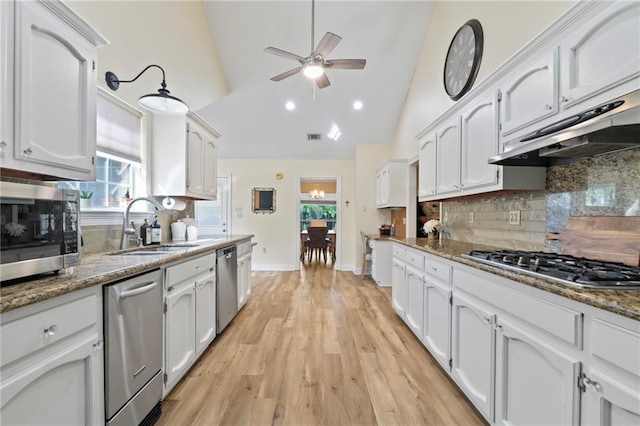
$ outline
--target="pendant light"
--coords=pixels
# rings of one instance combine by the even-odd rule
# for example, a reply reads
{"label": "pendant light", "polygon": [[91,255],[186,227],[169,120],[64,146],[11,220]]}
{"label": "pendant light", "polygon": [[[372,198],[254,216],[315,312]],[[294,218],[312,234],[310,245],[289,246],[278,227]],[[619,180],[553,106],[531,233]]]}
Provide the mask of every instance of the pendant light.
{"label": "pendant light", "polygon": [[309,196],[313,199],[322,199],[326,196],[325,195],[324,191],[320,190],[320,192],[317,188],[318,185],[315,185],[315,188],[309,192]]}
{"label": "pendant light", "polygon": [[162,77],[161,88],[155,93],[145,95],[139,98],[139,105],[144,108],[154,113],[166,115],[185,115],[189,110],[188,106],[178,98],[170,95],[170,91],[166,89],[165,72],[161,66],[152,64],[143,69],[136,77],[131,80],[119,80],[117,76],[112,72],[108,71],[105,76],[106,84],[111,90],[116,91],[119,87],[119,83],[128,83],[136,81],[142,74],[152,67],[158,67],[162,72]]}

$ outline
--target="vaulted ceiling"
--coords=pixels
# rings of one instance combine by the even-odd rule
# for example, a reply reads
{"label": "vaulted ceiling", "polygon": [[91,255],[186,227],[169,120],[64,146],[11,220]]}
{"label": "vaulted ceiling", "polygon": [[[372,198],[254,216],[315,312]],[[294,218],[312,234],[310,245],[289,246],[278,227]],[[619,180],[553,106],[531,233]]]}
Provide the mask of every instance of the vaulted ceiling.
{"label": "vaulted ceiling", "polygon": [[[328,57],[332,59],[363,58],[368,61],[364,70],[328,70],[327,74],[331,82],[329,87],[313,90],[313,83],[300,73],[279,82],[270,81],[271,77],[298,66],[297,62],[263,52],[264,47],[272,46],[306,57],[311,51],[311,1],[204,1],[204,7],[229,89],[229,94],[197,112],[223,135],[219,148],[219,158],[336,159],[354,159],[356,144],[391,143],[423,42],[432,7],[432,1],[317,1],[315,7],[315,44],[329,31],[338,34],[343,39]],[[327,136],[333,125],[338,126],[342,135],[336,142]],[[321,140],[307,141],[307,134],[321,134]],[[363,108],[357,112],[352,105],[357,99],[363,103]],[[297,107],[291,111],[284,108],[287,101],[293,101]]]}

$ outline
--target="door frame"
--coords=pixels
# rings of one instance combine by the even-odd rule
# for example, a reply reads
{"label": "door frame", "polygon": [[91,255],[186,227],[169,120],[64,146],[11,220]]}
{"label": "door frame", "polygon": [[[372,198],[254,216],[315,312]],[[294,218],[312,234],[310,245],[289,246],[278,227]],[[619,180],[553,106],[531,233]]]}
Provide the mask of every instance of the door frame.
{"label": "door frame", "polygon": [[343,217],[341,203],[341,198],[342,174],[330,174],[320,173],[318,174],[310,174],[298,175],[295,181],[295,192],[297,200],[295,204],[295,215],[297,224],[294,229],[295,231],[295,258],[294,260],[295,270],[300,270],[300,251],[301,253],[299,219],[301,211],[300,206],[301,202],[300,191],[302,181],[307,179],[326,180],[335,180],[336,184],[336,248],[336,260],[334,266],[334,270],[341,270],[341,248],[343,236]]}

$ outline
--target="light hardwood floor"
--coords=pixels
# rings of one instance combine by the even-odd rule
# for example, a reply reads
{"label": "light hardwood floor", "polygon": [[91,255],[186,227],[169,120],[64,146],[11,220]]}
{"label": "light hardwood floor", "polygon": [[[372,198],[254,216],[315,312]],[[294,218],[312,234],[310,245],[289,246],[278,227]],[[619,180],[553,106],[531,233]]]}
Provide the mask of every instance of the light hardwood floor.
{"label": "light hardwood floor", "polygon": [[363,280],[349,272],[333,271],[333,265],[313,264],[298,272],[254,272],[252,276],[253,292],[250,300],[222,335],[218,336],[203,356],[164,401],[160,425],[451,425],[479,425],[485,423],[391,308],[390,288],[379,288],[369,277]]}

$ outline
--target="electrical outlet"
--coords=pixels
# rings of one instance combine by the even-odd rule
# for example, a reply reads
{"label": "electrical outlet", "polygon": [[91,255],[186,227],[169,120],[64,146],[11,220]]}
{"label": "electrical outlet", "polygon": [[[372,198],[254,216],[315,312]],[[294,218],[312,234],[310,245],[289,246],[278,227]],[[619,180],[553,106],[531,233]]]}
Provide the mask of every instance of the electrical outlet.
{"label": "electrical outlet", "polygon": [[448,222],[448,212],[444,212],[443,217],[443,222],[446,223]]}
{"label": "electrical outlet", "polygon": [[473,224],[474,222],[474,212],[469,212],[468,218],[468,222],[469,224]]}
{"label": "electrical outlet", "polygon": [[514,225],[520,225],[521,221],[521,215],[519,210],[514,210],[516,211],[509,211],[509,224]]}
{"label": "electrical outlet", "polygon": [[263,247],[263,253],[267,254],[265,253],[267,253],[267,248],[265,247]]}

